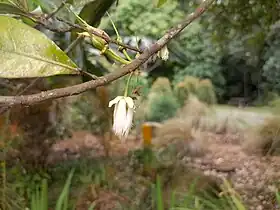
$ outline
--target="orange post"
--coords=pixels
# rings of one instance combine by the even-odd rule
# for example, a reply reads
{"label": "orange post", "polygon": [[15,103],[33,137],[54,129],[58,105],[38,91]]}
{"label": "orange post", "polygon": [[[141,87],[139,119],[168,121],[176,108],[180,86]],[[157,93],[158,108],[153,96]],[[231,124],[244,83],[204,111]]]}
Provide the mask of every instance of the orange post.
{"label": "orange post", "polygon": [[150,146],[151,144],[153,133],[153,128],[151,124],[143,124],[142,127],[143,144],[144,147]]}

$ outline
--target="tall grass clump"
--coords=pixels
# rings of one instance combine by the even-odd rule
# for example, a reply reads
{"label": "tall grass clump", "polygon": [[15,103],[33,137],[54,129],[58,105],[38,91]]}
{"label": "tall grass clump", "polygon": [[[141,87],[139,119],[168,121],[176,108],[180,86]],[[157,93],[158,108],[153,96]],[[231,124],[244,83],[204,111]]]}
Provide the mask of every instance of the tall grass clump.
{"label": "tall grass clump", "polygon": [[173,117],[176,113],[178,108],[179,108],[179,105],[176,98],[173,93],[170,82],[167,78],[159,77],[153,84],[149,93],[148,97],[147,108],[148,106],[147,114],[147,118],[149,121],[153,121],[160,122],[168,119]]}
{"label": "tall grass clump", "polygon": [[208,79],[199,80],[198,78],[190,76],[186,76],[183,81],[180,82],[175,85],[174,91],[178,101],[179,101],[180,105],[183,106],[190,96],[194,95],[202,102],[208,104],[215,104],[217,100],[214,87],[211,81]]}
{"label": "tall grass clump", "polygon": [[179,102],[181,106],[183,106],[185,102],[188,98],[189,96],[194,95],[196,94],[197,86],[199,82],[200,81],[196,78],[191,76],[186,76],[183,81],[180,82],[175,85],[174,91],[178,101]]}
{"label": "tall grass clump", "polygon": [[266,119],[262,124],[256,127],[249,131],[246,137],[246,140],[243,145],[245,150],[249,152],[256,153],[264,155],[279,155],[280,153],[280,117],[276,116],[278,117],[274,117]]}
{"label": "tall grass clump", "polygon": [[165,93],[167,94],[172,93],[172,90],[170,82],[168,78],[164,77],[160,77],[156,79],[153,83],[151,87],[150,92],[155,93],[161,93],[165,94]]}
{"label": "tall grass clump", "polygon": [[215,104],[217,101],[215,92],[214,87],[212,83],[209,79],[205,79],[200,81],[198,86],[197,87],[196,94],[199,100],[207,104]]}
{"label": "tall grass clump", "polygon": [[189,92],[190,93],[195,94],[196,92],[199,81],[199,79],[195,77],[190,76],[186,76],[184,79],[185,86],[186,86]]}
{"label": "tall grass clump", "polygon": [[166,121],[160,126],[156,129],[156,136],[153,140],[153,142],[157,145],[163,146],[167,146],[172,143],[178,141],[191,141],[192,139],[192,129],[191,125],[188,120],[186,120],[178,118],[173,118],[175,119],[170,119]]}
{"label": "tall grass clump", "polygon": [[191,124],[192,128],[198,129],[200,127],[201,121],[207,117],[210,113],[211,109],[204,103],[201,102],[196,96],[192,95],[191,95],[185,103],[185,105],[179,110],[177,114],[179,118],[182,118],[189,121]]}

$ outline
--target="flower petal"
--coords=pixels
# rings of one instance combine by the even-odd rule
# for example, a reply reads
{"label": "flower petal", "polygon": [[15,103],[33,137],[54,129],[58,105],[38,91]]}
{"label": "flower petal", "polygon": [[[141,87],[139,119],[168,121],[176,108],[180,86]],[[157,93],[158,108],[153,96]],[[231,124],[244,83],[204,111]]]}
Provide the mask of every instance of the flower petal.
{"label": "flower petal", "polygon": [[134,103],[133,99],[129,97],[126,97],[124,98],[129,108],[132,108],[130,109],[134,108]]}
{"label": "flower petal", "polygon": [[126,125],[126,103],[124,99],[122,99],[117,103],[116,107],[117,106],[114,117],[114,122],[113,129],[116,135],[120,136],[123,135],[123,131]]}
{"label": "flower petal", "polygon": [[114,108],[113,119],[114,122],[116,118],[116,113],[118,108],[118,104],[117,102]]}
{"label": "flower petal", "polygon": [[163,60],[166,61],[167,60],[169,56],[169,52],[167,46],[166,45],[158,52],[158,56]]}
{"label": "flower petal", "polygon": [[124,137],[128,137],[127,136],[132,126],[133,115],[134,109],[130,108],[128,108],[126,116],[126,123],[124,131]]}
{"label": "flower petal", "polygon": [[118,103],[119,101],[120,100],[124,97],[122,96],[117,96],[117,97],[109,102],[109,107],[110,107],[114,104]]}

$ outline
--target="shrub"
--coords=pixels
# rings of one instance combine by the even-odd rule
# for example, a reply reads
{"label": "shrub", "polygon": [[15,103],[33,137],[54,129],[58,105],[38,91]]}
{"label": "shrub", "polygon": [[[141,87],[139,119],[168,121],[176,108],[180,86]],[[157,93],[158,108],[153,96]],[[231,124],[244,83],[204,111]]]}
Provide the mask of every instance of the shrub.
{"label": "shrub", "polygon": [[201,117],[207,115],[209,112],[210,111],[208,106],[199,100],[195,95],[191,95],[188,99],[185,104],[182,108],[178,114],[180,115],[178,116],[191,117]]}
{"label": "shrub", "polygon": [[177,100],[173,94],[173,93],[170,82],[169,82],[168,78],[160,77],[156,79],[151,88],[150,92],[148,96],[147,107],[147,111],[146,116],[149,121],[153,121],[160,122],[168,119],[176,115],[177,110],[179,107]]}
{"label": "shrub", "polygon": [[250,131],[249,132],[246,138],[246,140],[243,146],[246,151],[256,153],[260,153],[264,155],[279,155],[280,153],[280,117],[273,117],[266,120],[265,120],[263,124],[259,126],[254,128]]}
{"label": "shrub", "polygon": [[153,83],[151,87],[151,90],[149,90],[153,93],[157,93],[168,94],[172,93],[172,90],[170,82],[168,78],[162,77],[160,77],[156,79]]}
{"label": "shrub", "polygon": [[209,79],[205,79],[200,81],[198,86],[197,87],[196,94],[199,100],[205,103],[210,104],[215,104],[217,100],[216,99],[215,91],[211,81]]}
{"label": "shrub", "polygon": [[187,76],[183,79],[185,80],[183,81],[187,88],[189,92],[189,93],[196,94],[197,87],[199,83],[199,79],[195,77],[191,76]]}
{"label": "shrub", "polygon": [[176,97],[181,107],[182,107],[191,95],[193,94],[188,88],[184,82],[181,82],[176,85],[174,90],[175,94]]}
{"label": "shrub", "polygon": [[179,83],[175,85],[175,94],[181,106],[183,106],[185,102],[191,94],[196,94],[196,91],[198,82],[199,82],[197,78],[189,76],[188,76],[186,77],[185,77],[184,81],[180,82]]}
{"label": "shrub", "polygon": [[199,79],[191,76],[186,76],[183,81],[176,84],[175,87],[175,94],[181,106],[183,106],[186,101],[191,95],[195,95],[201,101],[207,104],[212,104],[216,103],[216,98],[215,91],[214,87],[212,83],[209,79],[205,79],[200,81]]}
{"label": "shrub", "polygon": [[188,89],[186,87],[184,83],[185,82],[179,82],[175,87],[174,91],[178,101],[181,107],[182,106],[183,106],[185,102],[189,95]]}
{"label": "shrub", "polygon": [[175,116],[176,113],[178,108],[179,108],[179,105],[175,97],[171,94],[158,94],[151,98],[149,104],[147,120],[152,121],[160,122],[168,119]]}

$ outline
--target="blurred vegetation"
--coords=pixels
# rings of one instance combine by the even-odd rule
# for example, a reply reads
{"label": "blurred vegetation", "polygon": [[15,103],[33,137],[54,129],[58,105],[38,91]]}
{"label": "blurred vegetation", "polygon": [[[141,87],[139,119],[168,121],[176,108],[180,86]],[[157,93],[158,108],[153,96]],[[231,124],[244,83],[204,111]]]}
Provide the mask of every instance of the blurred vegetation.
{"label": "blurred vegetation", "polygon": [[[217,103],[228,103],[231,98],[245,98],[249,105],[266,105],[277,115],[279,114],[280,74],[280,39],[279,32],[280,10],[278,1],[253,0],[217,1],[211,8],[168,45],[170,56],[166,62],[153,58],[146,62],[132,77],[128,93],[134,99],[136,107],[133,130],[139,132],[144,121],[155,121],[161,123],[155,134],[154,147],[142,148],[127,152],[120,151],[121,157],[115,156],[112,151],[118,147],[116,138],[111,132],[113,110],[108,108],[109,101],[123,93],[128,76],[115,81],[109,85],[92,90],[80,95],[25,107],[21,106],[15,107],[0,117],[0,155],[1,159],[0,194],[0,208],[4,210],[19,210],[28,208],[32,210],[101,209],[158,209],[175,208],[196,210],[201,209],[217,210],[232,209],[247,210],[240,197],[225,180],[223,185],[199,172],[178,164],[178,159],[183,156],[194,157],[205,152],[205,145],[203,133],[209,133],[221,135],[243,135],[248,126],[243,115],[224,114],[214,108]],[[105,30],[111,38],[118,39],[106,11],[110,14],[124,43],[143,49],[163,35],[166,30],[182,20],[187,13],[193,12],[200,1],[170,0],[165,1],[135,0],[69,0],[65,1],[71,8],[91,25]],[[105,157],[87,159],[80,154],[74,154],[79,158],[56,162],[52,165],[48,161],[56,141],[69,138],[78,130],[84,130],[97,137],[105,151]],[[278,116],[267,120],[246,134],[245,138],[240,137],[246,151],[268,155],[279,155],[279,129],[280,121]],[[16,95],[26,88],[24,95],[89,81],[90,77],[53,76],[36,81],[35,85],[28,87],[32,83],[32,79],[0,79],[0,87],[1,95]],[[88,40],[82,40],[66,54],[83,70],[100,77],[119,68],[109,57],[101,56],[91,45]],[[43,12],[49,14],[61,6],[62,0],[14,0],[10,1],[2,0],[8,4],[12,2],[30,12],[40,6]],[[68,51],[68,47],[76,37],[75,31],[62,33],[48,30],[37,24],[36,29],[44,33],[64,51]],[[75,17],[63,6],[54,16],[76,24]],[[53,26],[64,28],[62,23],[53,17],[50,21]],[[23,22],[35,28],[35,23],[22,17]],[[133,58],[137,53],[128,50],[128,55]],[[65,151],[60,156],[65,156],[73,151]],[[160,4],[166,2],[161,7],[155,7],[155,3]]]}
{"label": "blurred vegetation", "polygon": [[211,80],[207,79],[199,80],[198,78],[190,76],[186,76],[183,81],[179,82],[180,83],[175,84],[175,94],[182,107],[188,99],[189,98],[193,96],[196,96],[200,101],[205,103],[211,105],[215,104],[217,102],[215,90],[211,81]]}
{"label": "blurred vegetation", "polygon": [[[216,94],[219,102],[225,102],[232,97],[241,97],[250,98],[250,101],[258,101],[258,104],[265,104],[268,102],[263,96],[269,91],[277,91],[277,54],[279,37],[277,32],[279,23],[277,21],[279,17],[276,9],[280,6],[274,1],[270,2],[264,1],[254,1],[250,2],[241,0],[235,2],[223,1],[224,2],[217,1],[207,14],[204,15],[200,20],[193,23],[175,40],[168,45],[171,56],[168,62],[159,64],[148,74],[152,77],[165,76],[176,83],[183,80],[184,76],[194,76],[203,79],[210,79],[214,85]],[[110,8],[110,14],[115,18],[117,27],[124,36],[131,34],[132,38],[126,37],[132,43],[135,36],[143,39],[143,45],[158,38],[167,28],[183,17],[186,12],[190,12],[193,8],[197,6],[199,1],[167,1],[166,5],[159,8],[145,7],[150,4],[150,1],[124,0],[119,2],[119,8]],[[105,16],[102,22],[101,26],[109,31],[113,30]],[[144,24],[142,20],[146,20]]]}
{"label": "blurred vegetation", "polygon": [[179,108],[179,105],[175,96],[174,96],[172,88],[168,78],[160,77],[152,84],[148,97],[147,105],[148,107],[147,116],[147,120],[152,121],[160,122],[168,119],[173,117],[176,113],[178,108]]}

